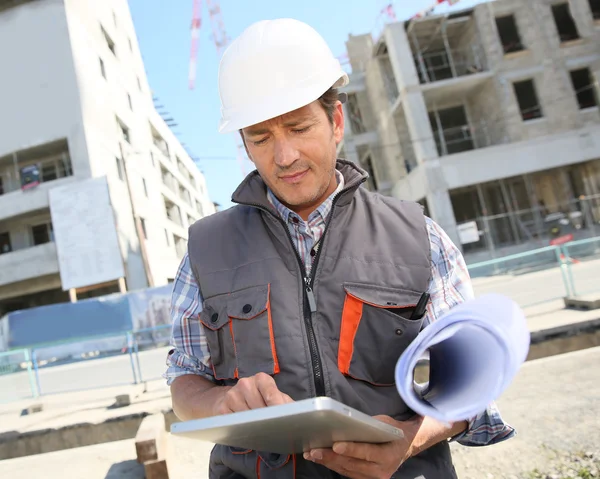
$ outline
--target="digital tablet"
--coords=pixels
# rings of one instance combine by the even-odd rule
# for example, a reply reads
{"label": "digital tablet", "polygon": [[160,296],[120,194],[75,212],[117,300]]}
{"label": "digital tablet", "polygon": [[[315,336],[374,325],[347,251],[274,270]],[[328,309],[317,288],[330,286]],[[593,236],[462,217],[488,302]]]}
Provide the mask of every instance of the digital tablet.
{"label": "digital tablet", "polygon": [[287,454],[301,453],[316,448],[329,448],[336,442],[344,441],[370,443],[385,443],[404,438],[402,430],[382,422],[332,399],[325,397],[318,397],[299,401],[292,403],[201,419],[187,421],[171,424],[171,434],[234,447],[272,453]]}

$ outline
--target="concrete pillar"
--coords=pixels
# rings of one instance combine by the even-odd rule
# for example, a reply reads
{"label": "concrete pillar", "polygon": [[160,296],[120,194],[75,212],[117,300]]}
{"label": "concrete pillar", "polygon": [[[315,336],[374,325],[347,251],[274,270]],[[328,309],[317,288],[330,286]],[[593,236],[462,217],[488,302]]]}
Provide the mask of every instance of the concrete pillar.
{"label": "concrete pillar", "polygon": [[453,209],[449,191],[443,178],[442,171],[439,165],[439,160],[432,160],[421,166],[426,172],[426,182],[427,180],[426,196],[430,217],[442,228],[458,248],[462,249],[458,234],[456,220]]}
{"label": "concrete pillar", "polygon": [[439,162],[439,158],[432,128],[430,124],[428,110],[421,89],[407,33],[403,23],[393,23],[386,28],[385,35],[391,63],[398,86],[405,116],[418,167],[425,169],[426,197],[431,218],[442,227],[450,238],[459,248],[461,247],[457,231],[455,218],[449,193]]}
{"label": "concrete pillar", "polygon": [[417,162],[419,164],[438,157],[437,150],[430,123],[426,104],[421,89],[406,30],[403,23],[394,23],[387,27],[385,33],[390,59],[402,101],[402,105],[413,145]]}

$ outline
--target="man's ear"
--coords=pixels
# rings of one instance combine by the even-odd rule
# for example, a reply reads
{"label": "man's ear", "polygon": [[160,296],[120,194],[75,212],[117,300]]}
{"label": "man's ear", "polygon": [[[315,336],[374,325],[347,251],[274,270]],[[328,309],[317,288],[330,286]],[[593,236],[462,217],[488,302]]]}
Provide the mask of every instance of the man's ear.
{"label": "man's ear", "polygon": [[333,132],[336,144],[336,145],[340,143],[344,136],[344,129],[345,121],[343,107],[342,103],[338,101],[336,104],[333,114]]}
{"label": "man's ear", "polygon": [[254,161],[251,156],[247,147],[244,136],[243,132],[244,131],[240,129],[239,132],[240,135],[242,140],[243,145],[247,155],[248,159],[254,163]]}

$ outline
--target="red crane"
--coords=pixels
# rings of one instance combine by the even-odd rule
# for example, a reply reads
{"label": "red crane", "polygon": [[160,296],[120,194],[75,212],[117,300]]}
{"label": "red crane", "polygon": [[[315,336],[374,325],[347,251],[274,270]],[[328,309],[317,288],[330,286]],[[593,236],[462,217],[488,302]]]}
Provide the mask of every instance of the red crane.
{"label": "red crane", "polygon": [[[212,32],[211,38],[216,48],[219,59],[229,44],[230,39],[227,35],[221,12],[220,0],[206,0]],[[190,90],[194,90],[196,76],[199,35],[202,24],[202,0],[193,0],[193,10],[191,26],[191,47],[189,69],[189,86]],[[243,177],[246,175],[245,160],[246,162],[245,148],[238,137],[236,143],[237,157]]]}

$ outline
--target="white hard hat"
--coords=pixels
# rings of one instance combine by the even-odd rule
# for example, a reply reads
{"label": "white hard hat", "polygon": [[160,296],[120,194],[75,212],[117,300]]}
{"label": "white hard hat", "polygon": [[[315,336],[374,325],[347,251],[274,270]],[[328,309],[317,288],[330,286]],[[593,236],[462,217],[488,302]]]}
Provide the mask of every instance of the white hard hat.
{"label": "white hard hat", "polygon": [[277,19],[257,22],[246,29],[225,51],[219,67],[219,91],[221,102],[221,119],[219,125],[219,133],[229,133],[273,118],[310,104],[332,87],[340,87],[348,84],[348,77],[322,37],[309,25],[293,19]]}

